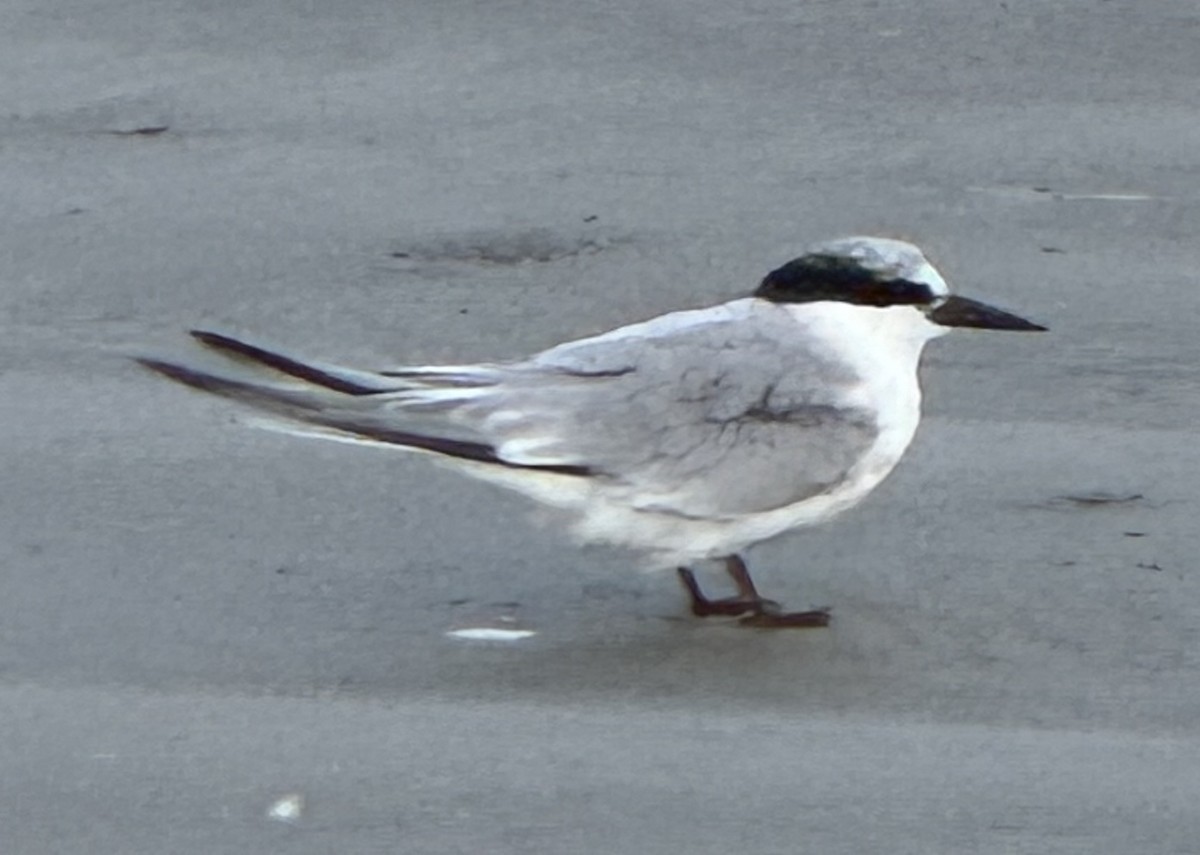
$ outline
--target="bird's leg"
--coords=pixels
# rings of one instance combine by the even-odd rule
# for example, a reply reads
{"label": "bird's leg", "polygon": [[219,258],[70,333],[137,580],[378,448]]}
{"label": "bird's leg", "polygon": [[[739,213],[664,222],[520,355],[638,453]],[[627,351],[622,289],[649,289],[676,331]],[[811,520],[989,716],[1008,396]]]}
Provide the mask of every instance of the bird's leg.
{"label": "bird's leg", "polygon": [[829,611],[824,609],[805,612],[785,613],[777,602],[763,598],[758,592],[743,560],[737,554],[725,558],[725,568],[733,580],[738,591],[738,596],[717,600],[711,600],[704,596],[693,573],[685,567],[678,568],[679,577],[689,595],[693,614],[702,617],[715,615],[732,616],[741,616],[739,623],[751,626],[773,628],[799,628],[828,626],[830,619]]}
{"label": "bird's leg", "polygon": [[740,597],[752,601],[757,602],[772,611],[779,611],[780,607],[778,603],[762,598],[758,592],[747,567],[743,559],[737,555],[731,555],[724,559],[726,572],[730,575],[736,586]]}
{"label": "bird's leg", "polygon": [[692,614],[701,617],[717,615],[726,616],[737,616],[752,612],[762,607],[761,599],[754,593],[749,598],[739,593],[739,596],[717,600],[710,600],[702,592],[692,571],[680,566],[677,571],[681,581],[689,595]]}

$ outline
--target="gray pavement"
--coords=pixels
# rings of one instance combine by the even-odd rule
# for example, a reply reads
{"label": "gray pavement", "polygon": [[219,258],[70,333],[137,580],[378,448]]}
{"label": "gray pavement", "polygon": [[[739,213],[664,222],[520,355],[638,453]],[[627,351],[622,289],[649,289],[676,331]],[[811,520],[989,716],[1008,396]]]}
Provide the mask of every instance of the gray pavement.
{"label": "gray pavement", "polygon": [[[1195,853],[1200,848],[1200,578],[1197,574],[1200,208],[1200,15],[1190,3],[486,3],[28,2],[3,3],[0,48],[0,762],[0,853],[447,852]],[[180,347],[190,325],[241,331],[318,356],[377,364],[507,357],[664,311],[737,296],[812,240],[856,232],[896,234],[926,247],[955,287],[1051,326],[1043,337],[962,333],[932,345],[926,359],[927,418],[907,459],[871,500],[834,524],[764,545],[750,556],[763,589],[792,606],[833,605],[829,632],[765,633],[691,620],[672,577],[636,573],[621,554],[572,548],[520,500],[416,459],[276,436],[235,425],[231,409],[134,370],[122,353]],[[446,632],[505,615],[537,634],[510,644],[461,641]]]}

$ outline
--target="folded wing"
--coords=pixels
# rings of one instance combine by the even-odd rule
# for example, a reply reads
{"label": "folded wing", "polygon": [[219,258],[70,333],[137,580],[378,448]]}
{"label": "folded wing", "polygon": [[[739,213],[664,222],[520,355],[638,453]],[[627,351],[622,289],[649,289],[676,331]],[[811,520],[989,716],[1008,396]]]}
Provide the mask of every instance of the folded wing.
{"label": "folded wing", "polygon": [[640,509],[690,516],[733,516],[773,509],[819,494],[837,484],[873,443],[879,431],[870,413],[854,403],[858,380],[830,356],[806,347],[793,322],[777,307],[758,301],[739,301],[710,309],[678,313],[548,350],[526,361],[502,364],[402,368],[382,372],[364,371],[305,360],[219,334],[197,331],[195,339],[226,358],[229,371],[194,367],[167,360],[141,359],[142,364],[185,384],[246,403],[296,425],[301,432],[403,447],[532,476],[548,473],[589,480],[613,498]]}

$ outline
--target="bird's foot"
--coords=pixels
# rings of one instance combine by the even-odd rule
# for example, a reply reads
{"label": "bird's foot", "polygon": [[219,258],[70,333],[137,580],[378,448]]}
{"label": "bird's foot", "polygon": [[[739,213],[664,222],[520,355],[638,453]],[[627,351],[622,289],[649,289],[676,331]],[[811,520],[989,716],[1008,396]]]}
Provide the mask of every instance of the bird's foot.
{"label": "bird's foot", "polygon": [[829,608],[803,612],[783,612],[782,607],[778,602],[761,597],[754,590],[744,590],[736,597],[712,600],[704,596],[693,573],[686,568],[680,567],[677,572],[682,583],[689,594],[691,612],[698,617],[721,616],[738,617],[741,625],[765,628],[816,628],[829,626],[831,619]]}

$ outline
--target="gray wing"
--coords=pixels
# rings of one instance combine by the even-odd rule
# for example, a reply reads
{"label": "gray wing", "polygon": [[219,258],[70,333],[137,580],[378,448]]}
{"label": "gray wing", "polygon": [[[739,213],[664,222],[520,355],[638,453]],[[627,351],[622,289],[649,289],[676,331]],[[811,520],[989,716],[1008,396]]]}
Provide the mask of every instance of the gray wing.
{"label": "gray wing", "polygon": [[676,313],[552,349],[520,363],[453,366],[418,366],[377,373],[312,362],[216,333],[196,331],[195,338],[225,359],[229,366],[219,369],[139,356],[142,364],[185,384],[239,401],[326,436],[417,449],[474,463],[593,479],[635,507],[699,516],[731,516],[774,509],[817,495],[837,484],[873,443],[879,431],[872,413],[852,403],[861,382],[843,363],[816,347],[784,309],[760,300],[741,300],[704,310]]}
{"label": "gray wing", "polygon": [[505,380],[456,414],[495,447],[500,458],[520,466],[582,467],[596,476],[625,485],[640,507],[688,515],[739,515],[778,508],[821,493],[837,484],[875,441],[879,431],[872,413],[849,403],[860,379],[829,354],[807,344],[794,320],[778,307],[756,301],[732,313],[712,309],[686,314],[711,320],[674,325],[664,319],[598,338],[565,345],[508,368]]}

